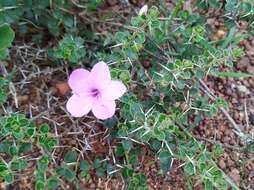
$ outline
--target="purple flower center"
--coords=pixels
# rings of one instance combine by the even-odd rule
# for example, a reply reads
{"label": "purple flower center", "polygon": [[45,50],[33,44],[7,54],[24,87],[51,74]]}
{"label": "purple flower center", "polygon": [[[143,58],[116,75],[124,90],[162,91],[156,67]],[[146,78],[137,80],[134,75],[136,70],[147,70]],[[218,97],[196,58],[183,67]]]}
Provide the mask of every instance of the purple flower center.
{"label": "purple flower center", "polygon": [[98,89],[94,88],[92,89],[91,90],[91,96],[95,98],[99,96],[100,95],[100,91]]}

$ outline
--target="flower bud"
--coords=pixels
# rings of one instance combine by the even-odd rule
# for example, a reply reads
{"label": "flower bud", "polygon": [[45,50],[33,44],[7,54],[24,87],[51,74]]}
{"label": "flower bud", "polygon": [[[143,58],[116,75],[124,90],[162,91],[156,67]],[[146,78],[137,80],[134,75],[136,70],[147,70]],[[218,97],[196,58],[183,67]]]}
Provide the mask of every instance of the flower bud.
{"label": "flower bud", "polygon": [[138,14],[139,16],[146,15],[148,10],[148,6],[146,5],[144,5],[140,10]]}

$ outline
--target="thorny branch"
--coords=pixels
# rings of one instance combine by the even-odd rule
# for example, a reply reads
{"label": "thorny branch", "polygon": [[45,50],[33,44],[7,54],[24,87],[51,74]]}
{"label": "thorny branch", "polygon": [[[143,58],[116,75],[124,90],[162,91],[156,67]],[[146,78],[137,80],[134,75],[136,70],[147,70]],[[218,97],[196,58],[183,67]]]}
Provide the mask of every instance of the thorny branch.
{"label": "thorny branch", "polygon": [[[242,137],[246,136],[243,134],[245,133],[243,133],[238,125],[230,115],[226,109],[222,107],[220,109],[222,112],[226,117],[235,129],[237,131],[234,131],[236,134]],[[203,80],[199,79],[200,84],[201,84],[200,88],[210,99],[215,100],[218,98],[216,97],[205,83]]]}

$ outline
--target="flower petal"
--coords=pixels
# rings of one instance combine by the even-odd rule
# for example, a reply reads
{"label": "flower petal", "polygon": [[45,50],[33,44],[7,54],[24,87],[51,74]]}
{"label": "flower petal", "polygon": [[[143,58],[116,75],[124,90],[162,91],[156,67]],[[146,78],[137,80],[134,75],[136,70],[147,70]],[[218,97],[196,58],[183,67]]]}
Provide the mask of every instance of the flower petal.
{"label": "flower petal", "polygon": [[91,109],[94,102],[94,99],[92,97],[88,96],[79,96],[75,94],[72,96],[71,96],[66,105],[67,110],[68,110],[73,117],[81,117],[88,113]]}
{"label": "flower petal", "polygon": [[114,80],[112,80],[109,84],[102,92],[102,99],[109,100],[114,100],[121,97],[126,91],[127,90],[125,85],[120,81]]}
{"label": "flower petal", "polygon": [[68,80],[68,83],[70,87],[74,92],[79,94],[80,93],[84,93],[82,92],[86,91],[87,87],[87,81],[90,74],[90,72],[84,69],[77,69],[73,71],[70,76]]}
{"label": "flower petal", "polygon": [[89,80],[91,84],[91,86],[93,86],[99,89],[102,89],[106,87],[110,81],[111,80],[109,68],[107,64],[105,62],[101,61],[94,65],[94,66],[91,71],[91,73],[89,77]]}
{"label": "flower petal", "polygon": [[100,100],[97,101],[93,106],[92,111],[96,118],[104,120],[110,118],[114,115],[115,111],[116,105],[114,101],[104,101],[100,99]]}

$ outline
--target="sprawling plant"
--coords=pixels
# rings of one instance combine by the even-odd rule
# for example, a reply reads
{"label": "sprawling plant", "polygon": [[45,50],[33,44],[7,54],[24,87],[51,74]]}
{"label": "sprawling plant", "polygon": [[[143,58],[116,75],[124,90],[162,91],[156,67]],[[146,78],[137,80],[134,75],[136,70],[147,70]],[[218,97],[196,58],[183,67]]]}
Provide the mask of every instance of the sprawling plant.
{"label": "sprawling plant", "polygon": [[[131,19],[130,26],[124,25],[122,31],[117,32],[113,40],[117,43],[112,50],[110,55],[99,56],[110,61],[114,61],[117,69],[132,73],[130,85],[134,83],[138,85],[130,93],[122,98],[120,113],[125,122],[117,124],[118,131],[115,138],[122,139],[122,147],[117,147],[123,151],[123,155],[127,160],[132,158],[132,154],[131,150],[136,147],[136,143],[145,144],[154,150],[155,156],[159,159],[162,171],[167,172],[171,168],[174,160],[178,160],[182,161],[184,170],[189,179],[191,184],[195,178],[199,183],[203,183],[206,189],[211,189],[214,187],[221,189],[226,189],[230,186],[234,189],[239,189],[216,165],[213,160],[222,153],[221,147],[215,146],[214,149],[209,151],[205,145],[199,142],[191,135],[190,131],[198,124],[202,117],[212,117],[221,108],[226,106],[226,102],[219,98],[212,98],[203,93],[207,91],[206,86],[203,80],[207,75],[215,75],[226,74],[219,71],[221,66],[232,66],[237,57],[241,56],[243,53],[242,49],[235,47],[237,40],[231,32],[223,42],[211,41],[207,40],[208,35],[207,30],[204,26],[206,21],[200,16],[191,14],[186,10],[179,11],[183,1],[179,1],[171,15],[162,18],[158,8],[154,7],[149,8],[148,11]],[[129,164],[125,167],[135,171],[135,164]],[[178,12],[179,17],[177,21],[173,20]],[[233,76],[240,73],[226,73]],[[133,176],[132,171],[127,178]],[[194,123],[189,119],[194,117]]]}
{"label": "sprawling plant", "polygon": [[[54,1],[40,1],[34,0],[18,1],[0,0],[0,60],[8,59],[9,49],[14,38],[14,32],[9,25],[16,29],[17,33],[28,34],[31,26],[42,32],[30,36],[32,42],[42,42],[46,36],[42,29],[47,30],[51,36],[57,37],[64,33],[63,37],[48,49],[49,60],[57,63],[52,66],[63,66],[59,62],[64,61],[64,66],[74,69],[68,80],[73,93],[72,97],[67,101],[67,109],[73,117],[82,117],[91,110],[109,132],[110,138],[116,145],[112,151],[115,156],[113,162],[98,155],[92,162],[79,157],[78,152],[73,149],[68,151],[60,162],[56,162],[53,153],[62,135],[55,135],[48,124],[36,125],[33,118],[29,119],[23,115],[15,113],[8,114],[0,117],[0,180],[7,184],[13,184],[18,177],[17,173],[25,173],[27,168],[31,168],[31,162],[37,162],[33,172],[26,174],[32,177],[36,189],[55,189],[59,187],[64,188],[66,181],[74,183],[77,190],[81,188],[80,179],[89,179],[91,170],[99,177],[121,175],[128,185],[128,189],[147,189],[147,177],[137,169],[143,164],[138,158],[144,148],[155,158],[151,161],[160,163],[159,175],[165,175],[175,163],[180,163],[186,179],[186,186],[191,187],[201,183],[208,190],[216,188],[225,190],[229,188],[239,189],[229,177],[216,165],[215,161],[223,152],[221,145],[215,145],[210,149],[204,144],[198,141],[191,131],[198,125],[203,117],[213,117],[220,109],[225,113],[227,103],[222,99],[215,96],[205,84],[204,79],[208,76],[252,77],[252,75],[232,72],[220,72],[221,67],[232,67],[236,59],[243,55],[243,50],[235,45],[246,36],[236,36],[236,27],[232,24],[238,19],[245,19],[253,26],[253,4],[249,2],[227,1],[223,2],[215,0],[195,0],[196,6],[203,9],[212,8],[218,8],[225,9],[225,21],[230,21],[230,31],[225,39],[214,41],[209,40],[210,31],[204,16],[181,9],[185,0],[179,0],[170,14],[161,2],[160,9],[155,6],[145,6],[140,10],[138,15],[133,17],[125,23],[119,23],[95,20],[92,22],[102,22],[106,25],[118,27],[118,31],[104,37],[95,35],[95,31],[87,32],[89,29],[79,19],[83,20],[82,11],[94,11],[103,1],[91,1],[85,2],[58,0]],[[4,75],[0,79],[0,104],[4,104],[8,95],[8,76]],[[233,121],[237,134],[253,148],[253,143],[250,137],[242,132]],[[94,67],[91,71],[87,68],[80,68],[81,62]],[[118,111],[114,100],[120,98]],[[40,153],[31,157],[33,149]],[[23,21],[27,24],[17,24]]]}

